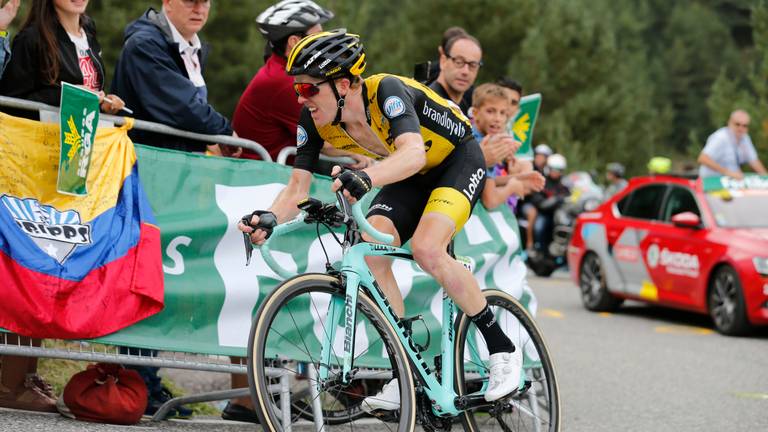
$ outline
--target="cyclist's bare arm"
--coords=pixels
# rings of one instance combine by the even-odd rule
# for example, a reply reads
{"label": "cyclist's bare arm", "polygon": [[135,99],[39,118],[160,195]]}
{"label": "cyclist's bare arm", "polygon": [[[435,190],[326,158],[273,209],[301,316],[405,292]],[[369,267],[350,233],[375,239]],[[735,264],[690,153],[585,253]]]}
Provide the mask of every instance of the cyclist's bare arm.
{"label": "cyclist's bare arm", "polygon": [[[410,177],[417,173],[423,168],[426,163],[426,153],[422,136],[419,133],[407,132],[396,137],[394,143],[396,150],[382,161],[363,170],[370,178],[373,186],[382,186],[400,181]],[[335,193],[341,186],[340,180],[335,180],[331,188]],[[344,194],[353,204],[356,200],[345,191]],[[338,169],[334,167],[334,174],[336,174]]]}
{"label": "cyclist's bare arm", "polygon": [[[280,192],[270,208],[267,210],[275,214],[278,223],[282,223],[295,217],[299,212],[297,204],[308,196],[312,180],[312,176],[311,172],[301,169],[293,169],[287,186]],[[242,232],[251,233],[251,241],[255,244],[263,244],[267,235],[266,231],[259,229],[254,229],[241,223],[237,226]],[[258,223],[258,216],[253,216],[251,220],[251,225],[254,226]]]}

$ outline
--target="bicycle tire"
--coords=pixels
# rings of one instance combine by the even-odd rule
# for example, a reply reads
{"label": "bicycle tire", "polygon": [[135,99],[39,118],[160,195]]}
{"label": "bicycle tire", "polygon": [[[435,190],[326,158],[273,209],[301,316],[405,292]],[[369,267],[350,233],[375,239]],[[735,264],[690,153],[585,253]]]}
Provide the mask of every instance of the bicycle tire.
{"label": "bicycle tire", "polygon": [[[306,320],[308,315],[315,320],[314,329],[325,328],[316,322],[327,309],[332,298],[343,299],[346,295],[337,278],[322,273],[301,275],[286,281],[269,294],[260,307],[254,319],[249,337],[248,356],[248,372],[249,384],[256,411],[265,430],[282,431],[279,395],[275,395],[267,388],[276,381],[267,373],[268,369],[274,370],[275,365],[296,377],[301,375],[289,361],[272,357],[265,348],[276,342],[286,343],[300,350],[308,358],[300,360],[311,365],[318,365],[320,352],[318,338],[324,336],[316,331],[312,334],[303,333],[297,321]],[[397,426],[380,421],[386,429],[408,432],[415,428],[416,416],[416,398],[410,364],[394,330],[377,306],[363,291],[358,294],[356,331],[363,320],[372,327],[388,354],[393,375],[400,379],[401,406]],[[360,406],[339,408],[349,410],[350,415],[333,415],[323,419],[324,430],[330,432],[335,429],[354,430],[354,420],[360,417],[357,413]],[[347,390],[351,386],[338,386],[321,391],[320,399],[325,413],[343,396],[351,396]],[[357,356],[378,345],[378,341],[362,341],[356,337],[353,351]],[[335,355],[331,360],[332,375],[341,368]],[[354,394],[360,402],[366,395]],[[293,329],[283,330],[286,321]],[[308,379],[304,379],[308,385],[315,385]],[[358,381],[353,379],[351,385]]]}
{"label": "bicycle tire", "polygon": [[[465,430],[473,432],[486,431],[542,431],[555,432],[560,430],[560,408],[559,393],[554,366],[541,332],[533,319],[525,309],[513,296],[498,290],[487,290],[483,292],[503,331],[515,342],[517,349],[523,349],[526,386],[519,392],[505,401],[505,405],[496,411],[487,409],[468,410],[462,413],[460,417]],[[459,395],[465,395],[478,390],[488,373],[486,363],[477,361],[477,357],[488,359],[484,339],[466,314],[460,314],[456,321],[454,349],[455,367],[455,389]]]}

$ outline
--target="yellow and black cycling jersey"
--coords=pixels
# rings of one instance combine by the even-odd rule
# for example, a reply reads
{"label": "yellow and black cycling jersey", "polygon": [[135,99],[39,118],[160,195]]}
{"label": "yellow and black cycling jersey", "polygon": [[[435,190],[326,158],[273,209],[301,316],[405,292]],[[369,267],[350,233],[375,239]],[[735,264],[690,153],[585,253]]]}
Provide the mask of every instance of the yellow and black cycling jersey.
{"label": "yellow and black cycling jersey", "polygon": [[[364,79],[363,90],[366,111],[370,126],[390,154],[396,150],[394,142],[399,135],[410,132],[420,133],[424,142],[427,161],[420,173],[425,173],[439,165],[459,146],[465,145],[472,133],[471,124],[456,105],[445,100],[431,89],[412,79],[390,74],[378,74]],[[307,108],[304,106],[297,129],[297,154],[294,167],[311,171],[315,166],[324,142],[327,142],[336,148],[364,155],[376,159],[382,159],[388,156],[374,153],[357,143],[344,129],[343,123],[336,125],[329,124],[319,127],[315,125]]]}

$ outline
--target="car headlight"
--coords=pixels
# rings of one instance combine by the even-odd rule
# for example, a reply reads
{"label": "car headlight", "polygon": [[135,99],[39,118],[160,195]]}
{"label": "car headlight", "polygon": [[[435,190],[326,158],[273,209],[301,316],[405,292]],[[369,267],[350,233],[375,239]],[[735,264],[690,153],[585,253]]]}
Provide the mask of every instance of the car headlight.
{"label": "car headlight", "polygon": [[761,274],[761,275],[768,276],[768,258],[764,257],[754,257],[753,259],[753,263],[755,268],[757,272]]}

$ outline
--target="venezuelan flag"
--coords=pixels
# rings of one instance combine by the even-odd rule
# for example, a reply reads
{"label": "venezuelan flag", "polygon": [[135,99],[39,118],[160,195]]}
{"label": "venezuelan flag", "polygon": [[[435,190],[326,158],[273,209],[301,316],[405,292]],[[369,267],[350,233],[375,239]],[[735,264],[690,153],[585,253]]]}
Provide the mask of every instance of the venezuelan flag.
{"label": "venezuelan flag", "polygon": [[59,126],[13,117],[0,113],[0,327],[23,335],[41,338],[92,338],[112,333],[158,312],[163,308],[163,279],[159,229],[154,222],[150,206],[139,181],[135,150],[127,134],[132,122],[121,128],[98,128],[87,183],[88,196],[62,195],[56,191],[59,154]]}

